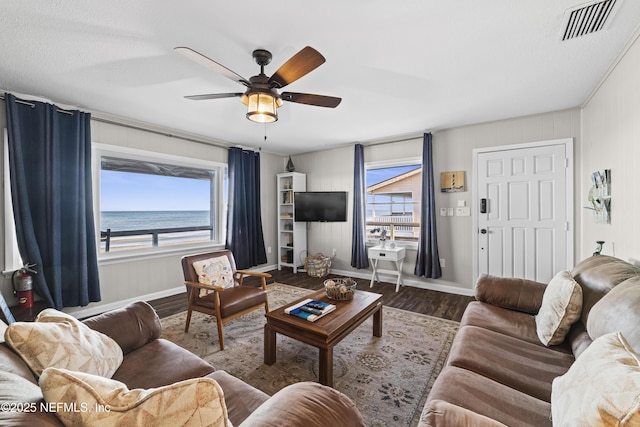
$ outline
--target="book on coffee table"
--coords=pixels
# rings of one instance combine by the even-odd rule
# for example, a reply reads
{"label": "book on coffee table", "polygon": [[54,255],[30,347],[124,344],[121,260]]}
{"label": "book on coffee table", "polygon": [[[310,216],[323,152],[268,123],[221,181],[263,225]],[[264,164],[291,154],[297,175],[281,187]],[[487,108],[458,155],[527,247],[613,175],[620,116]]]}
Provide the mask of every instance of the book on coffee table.
{"label": "book on coffee table", "polygon": [[287,314],[296,316],[311,322],[315,322],[315,321],[336,309],[336,306],[328,303],[310,299],[305,299],[299,303],[285,309],[284,312]]}

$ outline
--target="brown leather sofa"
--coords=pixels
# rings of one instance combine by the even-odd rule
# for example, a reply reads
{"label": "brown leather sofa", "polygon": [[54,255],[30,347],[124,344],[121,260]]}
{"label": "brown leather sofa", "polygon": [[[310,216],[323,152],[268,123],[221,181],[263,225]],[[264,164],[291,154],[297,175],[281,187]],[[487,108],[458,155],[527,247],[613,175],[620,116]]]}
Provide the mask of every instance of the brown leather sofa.
{"label": "brown leather sofa", "polygon": [[475,292],[477,301],[470,303],[464,314],[445,366],[433,386],[422,414],[420,426],[551,426],[551,392],[553,379],[567,372],[574,361],[596,338],[611,332],[621,332],[635,351],[640,349],[640,268],[617,258],[600,255],[586,259],[575,266],[571,273],[583,291],[583,305],[580,319],[572,327],[564,342],[559,345],[545,347],[537,337],[534,316],[540,308],[546,284],[521,279],[484,276],[477,281]]}
{"label": "brown leather sofa", "polygon": [[[112,378],[126,384],[129,389],[140,388],[146,389],[164,386],[186,379],[201,377],[214,378],[223,390],[229,418],[234,426],[318,426],[331,425],[364,426],[360,413],[350,399],[333,389],[316,383],[306,382],[290,385],[271,397],[236,378],[222,370],[217,370],[208,363],[186,350],[166,340],[160,338],[161,326],[159,319],[153,308],[145,302],[135,302],[122,309],[112,311],[84,321],[86,325],[113,338],[122,348],[124,355],[123,362]],[[55,414],[41,410],[42,394],[37,384],[37,380],[22,359],[3,342],[0,346],[0,426],[62,426]],[[30,403],[36,403],[37,410],[32,411]]]}

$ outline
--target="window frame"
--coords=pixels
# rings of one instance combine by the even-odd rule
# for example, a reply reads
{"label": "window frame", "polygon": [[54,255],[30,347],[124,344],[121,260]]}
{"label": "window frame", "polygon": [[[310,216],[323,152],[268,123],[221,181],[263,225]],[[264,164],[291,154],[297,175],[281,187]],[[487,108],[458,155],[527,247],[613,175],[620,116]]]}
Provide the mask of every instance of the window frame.
{"label": "window frame", "polygon": [[[224,163],[200,159],[131,148],[98,143],[92,143],[92,169],[94,216],[96,239],[96,247],[99,264],[123,262],[139,259],[155,258],[173,254],[178,254],[193,250],[204,249],[211,250],[224,248],[226,237],[227,192],[225,188],[228,177],[228,165]],[[217,210],[214,216],[219,219],[213,226],[217,240],[192,243],[170,245],[127,250],[123,251],[100,252],[101,192],[101,160],[102,156],[169,164],[179,166],[189,167],[212,170],[216,170],[215,187],[213,192],[216,196],[216,202]]]}
{"label": "window frame", "polygon": [[[415,157],[410,157],[380,161],[364,162],[365,174],[365,181],[368,170],[373,169],[380,169],[404,166],[418,165],[422,168],[422,158],[419,156]],[[418,242],[397,240],[395,242],[398,247],[404,247],[408,249],[418,249]],[[380,243],[379,239],[374,237],[368,237],[365,233],[365,243],[369,246],[375,246]],[[364,196],[365,200],[365,213],[366,213],[368,204],[366,190]],[[368,182],[365,182],[365,190],[368,186]],[[365,216],[365,225],[366,223],[366,214]]]}

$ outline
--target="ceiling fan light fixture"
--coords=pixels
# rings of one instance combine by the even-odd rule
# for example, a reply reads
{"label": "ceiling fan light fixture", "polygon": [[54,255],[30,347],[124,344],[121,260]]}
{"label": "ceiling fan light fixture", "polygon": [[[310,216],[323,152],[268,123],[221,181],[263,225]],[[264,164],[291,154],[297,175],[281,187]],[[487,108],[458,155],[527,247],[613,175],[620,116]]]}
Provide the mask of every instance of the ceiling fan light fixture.
{"label": "ceiling fan light fixture", "polygon": [[[264,74],[264,67],[270,63],[272,56],[269,51],[262,49],[256,49],[253,53],[254,60],[260,67],[260,73],[247,79],[215,61],[187,47],[176,47],[175,51],[197,63],[218,72],[237,83],[241,84],[248,89],[243,93],[227,93],[207,94],[186,96],[185,98],[193,100],[202,100],[240,97],[243,104],[247,106],[247,112],[246,117],[253,122],[262,123],[272,123],[278,120],[277,109],[282,106],[283,101],[329,108],[336,108],[340,103],[342,98],[304,93],[290,92],[279,93],[278,91],[314,70],[325,62],[325,58],[313,48],[306,46],[288,60],[270,77]],[[616,1],[614,0],[601,0],[605,1]]]}
{"label": "ceiling fan light fixture", "polygon": [[248,94],[247,105],[248,105],[246,117],[253,122],[262,123],[272,123],[278,120],[277,111],[278,105],[276,97],[268,93],[258,92]]}

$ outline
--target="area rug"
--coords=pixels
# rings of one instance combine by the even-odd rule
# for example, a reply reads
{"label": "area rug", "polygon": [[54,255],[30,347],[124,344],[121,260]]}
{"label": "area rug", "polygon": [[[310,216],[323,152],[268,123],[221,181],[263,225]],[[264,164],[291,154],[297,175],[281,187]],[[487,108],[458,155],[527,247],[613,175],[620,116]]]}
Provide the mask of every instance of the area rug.
{"label": "area rug", "polygon": [[[444,364],[459,323],[384,306],[383,311],[383,335],[379,338],[372,335],[372,318],[368,319],[334,348],[334,387],[351,398],[363,415],[367,426],[416,426],[429,391]],[[220,352],[214,317],[193,312],[189,333],[184,333],[185,312],[162,319],[163,332],[162,337],[184,347],[212,364],[215,368],[224,370],[270,395],[292,383],[318,380],[318,349],[282,335],[277,334],[277,362],[270,367],[263,363],[263,333],[265,321],[264,312],[259,310],[224,324],[225,350]],[[274,309],[312,292],[307,289],[275,283],[268,286],[269,307]]]}

